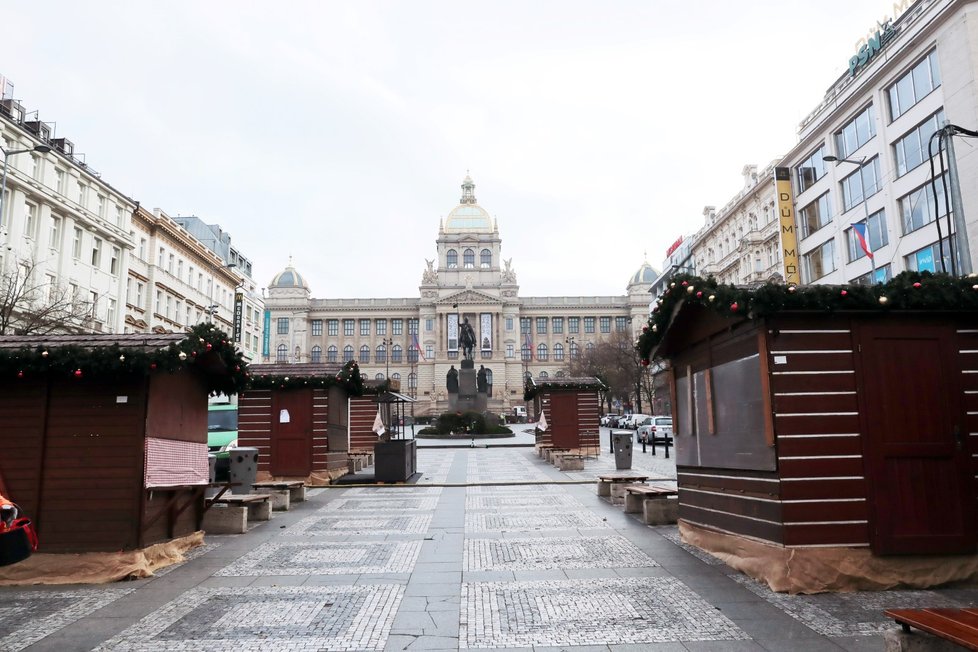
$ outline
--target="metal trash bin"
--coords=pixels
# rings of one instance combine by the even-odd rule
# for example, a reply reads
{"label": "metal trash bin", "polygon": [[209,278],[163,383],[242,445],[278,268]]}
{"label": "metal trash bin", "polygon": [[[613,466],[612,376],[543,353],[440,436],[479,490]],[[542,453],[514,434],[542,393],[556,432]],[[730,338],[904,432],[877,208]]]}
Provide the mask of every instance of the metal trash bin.
{"label": "metal trash bin", "polygon": [[[212,486],[216,481],[216,463],[217,459],[215,454],[209,452],[208,456],[209,468],[209,482]],[[218,493],[219,489],[215,487],[208,487],[205,491],[205,498],[213,498]]]}
{"label": "metal trash bin", "polygon": [[232,485],[231,492],[237,494],[246,494],[251,493],[252,485],[256,482],[258,462],[258,448],[243,447],[229,450],[230,456],[230,481]]}
{"label": "metal trash bin", "polygon": [[629,431],[614,431],[612,434],[614,449],[616,469],[620,470],[627,469],[631,469],[632,463],[632,433]]}

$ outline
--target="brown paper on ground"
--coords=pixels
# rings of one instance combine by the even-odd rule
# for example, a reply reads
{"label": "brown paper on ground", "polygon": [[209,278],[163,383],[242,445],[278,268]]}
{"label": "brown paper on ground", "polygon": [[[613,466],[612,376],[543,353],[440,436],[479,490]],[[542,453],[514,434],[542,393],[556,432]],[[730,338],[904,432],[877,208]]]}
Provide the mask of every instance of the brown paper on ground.
{"label": "brown paper on ground", "polygon": [[151,577],[154,571],[185,560],[184,552],[204,544],[204,531],[198,531],[189,535],[150,546],[142,550],[111,552],[98,552],[71,554],[37,553],[18,563],[0,567],[0,586],[10,586],[44,584],[101,584],[127,579]]}
{"label": "brown paper on ground", "polygon": [[267,471],[259,471],[256,475],[256,482],[260,483],[267,482],[277,482],[302,481],[306,487],[321,487],[328,486],[334,483],[336,479],[349,473],[348,469],[344,468],[343,469],[327,470],[320,470],[314,471],[304,478],[300,477],[292,477],[274,476]]}
{"label": "brown paper on ground", "polygon": [[873,556],[869,548],[839,547],[800,547],[790,548],[709,529],[680,520],[679,529],[683,541],[702,549],[749,576],[768,585],[773,591],[800,594],[905,588],[928,588],[959,581],[978,582],[978,555],[932,555]]}

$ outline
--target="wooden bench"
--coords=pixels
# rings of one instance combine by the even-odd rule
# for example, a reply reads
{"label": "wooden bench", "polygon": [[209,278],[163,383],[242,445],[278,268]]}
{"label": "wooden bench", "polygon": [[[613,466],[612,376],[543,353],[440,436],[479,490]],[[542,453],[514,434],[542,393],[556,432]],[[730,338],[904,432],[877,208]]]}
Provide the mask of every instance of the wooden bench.
{"label": "wooden bench", "polygon": [[212,534],[237,534],[246,532],[248,521],[268,521],[271,517],[272,506],[270,494],[227,494],[207,501],[207,508],[205,512],[202,527],[206,531]]}
{"label": "wooden bench", "polygon": [[[887,609],[883,613],[901,625],[904,640],[910,633],[910,628],[913,627],[960,646],[966,649],[978,651],[978,608],[934,608],[932,609]],[[909,648],[912,644],[914,650],[931,649],[920,647],[921,639],[915,639],[913,643],[907,640],[905,646],[902,641],[897,649]]]}
{"label": "wooden bench", "polygon": [[628,513],[641,513],[643,522],[648,525],[661,525],[675,523],[678,519],[678,501],[671,498],[678,496],[678,490],[672,486],[661,484],[643,485],[627,485],[623,488],[625,492],[624,511]]}
{"label": "wooden bench", "polygon": [[259,493],[267,493],[272,495],[272,509],[278,511],[288,511],[292,503],[305,501],[306,497],[306,491],[304,483],[300,480],[294,481],[270,481],[253,483],[251,488]]}
{"label": "wooden bench", "polygon": [[604,474],[597,477],[597,495],[601,497],[608,497],[613,504],[622,504],[624,501],[624,486],[630,484],[644,484],[650,476],[634,474]]}

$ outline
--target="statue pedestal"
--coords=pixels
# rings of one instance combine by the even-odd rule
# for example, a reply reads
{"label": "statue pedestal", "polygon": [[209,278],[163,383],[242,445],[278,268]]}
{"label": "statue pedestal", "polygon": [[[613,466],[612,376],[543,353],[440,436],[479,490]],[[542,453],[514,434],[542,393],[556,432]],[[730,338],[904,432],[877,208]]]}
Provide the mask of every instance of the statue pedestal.
{"label": "statue pedestal", "polygon": [[450,409],[460,412],[470,411],[485,412],[487,405],[487,397],[485,393],[479,393],[477,387],[477,373],[475,369],[473,360],[462,359],[458,377],[459,389],[457,394],[449,394],[449,401]]}

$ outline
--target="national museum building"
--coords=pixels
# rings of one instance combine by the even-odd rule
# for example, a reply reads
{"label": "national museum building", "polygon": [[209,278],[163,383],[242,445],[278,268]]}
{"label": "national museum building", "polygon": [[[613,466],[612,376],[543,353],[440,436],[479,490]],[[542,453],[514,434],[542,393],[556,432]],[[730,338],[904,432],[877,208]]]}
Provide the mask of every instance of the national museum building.
{"label": "national museum building", "polygon": [[265,304],[264,360],[268,362],[343,362],[356,359],[367,378],[400,380],[401,392],[416,398],[415,415],[438,414],[448,409],[446,377],[452,365],[459,369],[461,355],[458,338],[460,324],[468,320],[478,338],[474,353],[476,367],[485,366],[489,387],[488,411],[502,413],[523,402],[523,378],[527,374],[540,378],[565,376],[569,361],[615,332],[626,332],[633,342],[649,317],[650,288],[658,273],[645,262],[628,281],[625,296],[521,297],[514,267],[501,257],[501,240],[496,222],[477,202],[471,178],[464,178],[461,201],[440,224],[436,243],[437,257],[423,270],[417,298],[314,299],[303,276],[291,265],[271,280]]}

